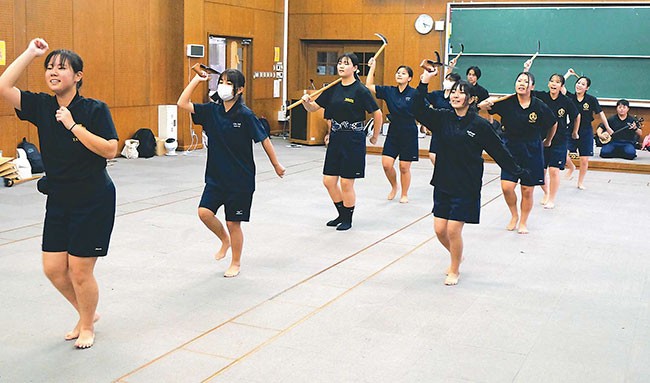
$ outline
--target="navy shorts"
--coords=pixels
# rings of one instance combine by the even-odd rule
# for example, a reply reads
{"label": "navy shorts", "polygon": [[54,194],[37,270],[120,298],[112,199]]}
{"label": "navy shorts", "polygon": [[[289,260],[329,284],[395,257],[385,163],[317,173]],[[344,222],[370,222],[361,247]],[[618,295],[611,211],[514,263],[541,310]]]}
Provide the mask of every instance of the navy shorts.
{"label": "navy shorts", "polygon": [[593,156],[594,152],[594,135],[590,126],[588,129],[579,128],[579,139],[577,140],[569,137],[568,146],[568,151],[574,153],[578,152],[580,156]]}
{"label": "navy shorts", "polygon": [[503,169],[501,171],[501,180],[510,181],[516,183],[520,181],[521,185],[526,186],[535,186],[544,184],[544,163],[543,146],[541,140],[527,141],[513,141],[505,139],[506,146],[515,160],[520,166],[529,171],[529,173],[521,178]]}
{"label": "navy shorts", "polygon": [[329,144],[327,148],[323,172],[327,176],[338,176],[348,179],[364,178],[365,174],[366,148],[366,134],[362,131],[340,130],[342,131],[331,132]]}
{"label": "navy shorts", "polygon": [[551,167],[558,168],[561,170],[564,170],[566,163],[566,157],[567,149],[566,140],[556,144],[555,138],[553,144],[549,147],[544,147],[544,152],[545,168]]}
{"label": "navy shorts", "polygon": [[391,134],[390,131],[393,125],[389,129],[389,133],[385,141],[384,146],[381,154],[387,156],[394,158],[399,157],[400,161],[414,162],[419,160],[418,136],[417,127],[414,123],[412,126],[397,126],[399,133],[395,134]]}
{"label": "navy shorts", "polygon": [[107,255],[111,235],[114,225],[116,206],[116,193],[114,184],[110,182],[105,187],[101,193],[96,194],[91,198],[82,201],[68,202],[62,201],[49,195],[46,204],[46,213],[43,232],[42,252],[66,252],[71,255],[82,257],[99,257]]}
{"label": "navy shorts", "polygon": [[206,183],[199,205],[199,207],[206,208],[216,214],[217,211],[222,205],[225,206],[225,217],[226,221],[235,222],[248,222],[250,218],[250,214],[252,203],[253,192],[226,192]]}
{"label": "navy shorts", "polygon": [[441,191],[434,187],[433,200],[433,207],[432,212],[435,217],[478,225],[480,216],[480,198],[460,197],[454,196],[448,193]]}

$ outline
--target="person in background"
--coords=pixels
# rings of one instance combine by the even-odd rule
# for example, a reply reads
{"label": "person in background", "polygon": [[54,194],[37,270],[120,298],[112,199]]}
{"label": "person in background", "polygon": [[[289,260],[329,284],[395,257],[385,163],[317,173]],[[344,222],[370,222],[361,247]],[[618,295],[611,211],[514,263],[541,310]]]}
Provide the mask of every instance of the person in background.
{"label": "person in background", "polygon": [[600,153],[600,157],[605,158],[621,158],[631,160],[637,157],[635,144],[641,141],[642,137],[642,130],[639,122],[629,115],[629,101],[625,99],[619,99],[616,104],[617,115],[608,118],[608,123],[613,132],[612,134],[608,134],[606,130],[602,125],[597,128],[597,134],[601,141],[610,139],[612,140],[602,145]]}
{"label": "person in background", "polygon": [[370,113],[374,119],[373,128],[373,135],[370,139],[371,144],[375,145],[382,126],[382,113],[370,91],[360,82],[356,75],[358,68],[359,60],[356,54],[347,52],[337,58],[337,69],[341,82],[326,90],[313,101],[308,93],[302,96],[302,103],[307,112],[315,112],[321,108],[325,109],[324,114],[325,119],[331,120],[331,131],[329,135],[323,172],[323,183],[338,212],[338,216],[334,219],[327,222],[326,226],[335,227],[339,231],[349,230],[352,226],[352,218],[356,203],[356,195],[354,187],[355,179],[365,178],[366,135],[365,130],[365,123],[366,113]]}
{"label": "person in background", "polygon": [[[591,80],[585,76],[578,76],[571,67],[564,75],[565,80],[571,76],[577,76],[579,77],[575,85],[575,93],[568,92],[563,87],[563,92],[574,102],[581,116],[578,131],[574,129],[572,136],[568,143],[568,152],[573,153],[577,152],[580,157],[580,166],[577,187],[582,190],[586,189],[584,182],[588,169],[589,159],[593,154],[593,129],[591,124],[594,119],[593,116],[595,114],[599,116],[607,133],[611,135],[613,132],[609,126],[607,118],[600,105],[597,99],[587,93],[591,85]],[[569,170],[566,177],[570,179],[575,167],[570,158],[568,156],[567,161]]]}
{"label": "person in background", "polygon": [[412,163],[419,160],[418,135],[418,129],[411,108],[414,98],[415,90],[409,84],[413,76],[413,70],[405,65],[400,65],[395,73],[395,80],[398,86],[382,86],[374,84],[374,75],[376,67],[376,62],[373,56],[368,63],[370,68],[366,80],[366,87],[379,99],[385,100],[390,113],[388,117],[390,123],[387,136],[382,151],[382,165],[386,176],[391,186],[391,190],[388,195],[388,200],[392,200],[398,192],[397,175],[394,167],[395,159],[399,157],[400,182],[401,192],[400,203],[408,203],[408,192],[411,180],[410,168]]}

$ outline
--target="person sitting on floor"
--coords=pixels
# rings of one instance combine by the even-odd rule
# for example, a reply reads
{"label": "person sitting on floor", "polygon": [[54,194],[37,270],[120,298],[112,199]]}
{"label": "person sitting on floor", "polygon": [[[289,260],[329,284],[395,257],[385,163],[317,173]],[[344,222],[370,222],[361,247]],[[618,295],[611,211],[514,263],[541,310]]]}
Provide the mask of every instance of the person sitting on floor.
{"label": "person sitting on floor", "polygon": [[629,103],[625,98],[617,101],[616,107],[617,115],[611,117],[607,120],[614,133],[610,135],[600,126],[597,129],[597,135],[603,144],[600,154],[601,158],[620,158],[632,160],[637,156],[635,147],[636,143],[642,136],[641,124],[632,117],[628,115],[629,109]]}

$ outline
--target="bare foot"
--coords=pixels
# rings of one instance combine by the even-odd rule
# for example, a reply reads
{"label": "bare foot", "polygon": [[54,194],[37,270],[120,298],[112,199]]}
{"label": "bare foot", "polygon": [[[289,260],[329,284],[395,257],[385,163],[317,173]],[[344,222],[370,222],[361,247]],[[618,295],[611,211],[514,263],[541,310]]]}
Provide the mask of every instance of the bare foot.
{"label": "bare foot", "polygon": [[227,251],[230,247],[230,243],[229,242],[227,243],[222,243],[222,245],[220,249],[215,255],[215,260],[218,260],[216,261],[223,259],[226,255]]}
{"label": "bare foot", "polygon": [[548,201],[549,196],[545,194],[544,195],[541,201],[540,202],[541,205],[545,205],[549,202]]}
{"label": "bare foot", "polygon": [[401,203],[408,203],[409,201],[408,202],[408,197],[405,195],[401,196],[401,197],[399,201]]}
{"label": "bare foot", "polygon": [[518,234],[528,234],[529,232],[526,226],[527,225],[522,225],[521,223],[518,230]]}
{"label": "bare foot", "polygon": [[458,283],[459,278],[460,274],[455,274],[452,273],[448,274],[444,282],[444,284],[448,286],[457,285]]}
{"label": "bare foot", "polygon": [[[449,274],[451,270],[451,264],[447,269],[445,273],[445,275],[449,275]],[[461,257],[460,263],[462,264],[463,260],[464,262],[464,257],[465,256]]]}
{"label": "bare foot", "polygon": [[573,173],[575,169],[569,168],[568,167],[565,175],[565,179],[569,180],[573,178]]}
{"label": "bare foot", "polygon": [[506,228],[508,231],[512,231],[516,229],[518,221],[518,216],[513,216],[510,221]]}
{"label": "bare foot", "polygon": [[544,209],[554,209],[555,205],[554,202],[549,202],[551,201],[547,202],[544,206]]}
{"label": "bare foot", "polygon": [[578,183],[577,188],[581,190],[586,190],[586,186],[585,188],[584,184],[579,184]]}
{"label": "bare foot", "polygon": [[240,265],[233,265],[231,264],[227,271],[224,273],[224,277],[227,278],[233,278],[239,275],[240,271]]}
{"label": "bare foot", "polygon": [[92,347],[94,343],[95,335],[93,331],[91,330],[84,330],[82,331],[81,331],[77,340],[74,345],[77,349],[86,349]]}
{"label": "bare foot", "polygon": [[391,192],[388,194],[387,199],[389,200],[393,200],[395,198],[397,191],[397,189],[396,188],[392,188]]}
{"label": "bare foot", "polygon": [[[67,333],[64,338],[67,341],[76,339],[79,337],[80,329],[80,323],[78,322],[73,330]],[[97,313],[95,313],[93,323],[95,323],[100,319],[100,315]]]}

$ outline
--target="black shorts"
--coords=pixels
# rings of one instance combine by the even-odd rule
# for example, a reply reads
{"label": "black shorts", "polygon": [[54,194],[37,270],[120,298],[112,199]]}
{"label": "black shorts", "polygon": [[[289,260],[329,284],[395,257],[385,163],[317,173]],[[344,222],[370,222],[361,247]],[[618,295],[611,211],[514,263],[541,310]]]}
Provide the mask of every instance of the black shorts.
{"label": "black shorts", "polygon": [[99,257],[107,255],[111,235],[114,225],[116,206],[116,195],[114,183],[110,182],[106,186],[103,191],[82,202],[67,202],[48,196],[46,207],[46,213],[43,232],[42,252],[67,252],[71,255],[82,257]]}
{"label": "black shorts", "polygon": [[364,178],[365,174],[366,146],[366,134],[362,131],[358,131],[342,130],[331,133],[328,147],[326,153],[323,174],[327,176],[338,176],[348,179]]}
{"label": "black shorts", "polygon": [[594,143],[593,132],[590,126],[588,129],[580,128],[578,133],[580,138],[577,140],[569,137],[568,146],[568,151],[574,153],[578,152],[581,157],[586,157],[593,156],[594,152]]}
{"label": "black shorts", "polygon": [[480,198],[462,197],[454,196],[438,189],[434,187],[433,200],[433,207],[432,212],[435,217],[472,224],[478,224],[480,217]]}
{"label": "black shorts", "polygon": [[557,144],[554,139],[553,144],[549,147],[544,147],[544,154],[545,168],[551,167],[558,168],[561,170],[564,170],[566,164],[567,150],[566,140],[561,141]]}
{"label": "black shorts", "polygon": [[225,215],[226,221],[235,222],[248,222],[250,218],[250,214],[252,203],[253,192],[226,192],[206,183],[199,205],[199,207],[206,208],[216,214],[217,210],[223,205],[225,206]]}
{"label": "black shorts", "polygon": [[529,171],[529,174],[522,177],[515,175],[503,169],[501,171],[501,180],[510,181],[516,183],[520,181],[521,185],[526,186],[535,186],[544,184],[544,163],[543,146],[541,140],[527,141],[510,141],[506,140],[506,146],[518,164]]}
{"label": "black shorts", "polygon": [[394,159],[398,157],[402,161],[414,162],[419,160],[419,153],[417,131],[415,131],[415,134],[388,135],[383,146],[382,155],[388,156]]}

